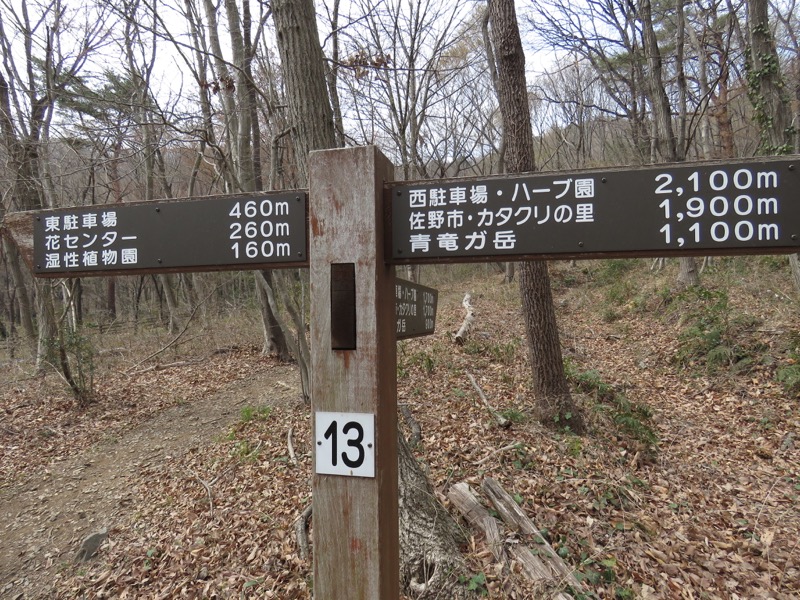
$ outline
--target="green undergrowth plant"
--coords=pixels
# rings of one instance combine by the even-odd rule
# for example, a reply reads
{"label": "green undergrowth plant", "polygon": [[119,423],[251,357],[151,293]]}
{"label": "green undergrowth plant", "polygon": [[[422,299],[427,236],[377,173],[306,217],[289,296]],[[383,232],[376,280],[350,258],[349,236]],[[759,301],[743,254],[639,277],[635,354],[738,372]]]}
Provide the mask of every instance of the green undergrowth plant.
{"label": "green undergrowth plant", "polygon": [[260,453],[261,446],[246,439],[241,439],[234,443],[231,449],[230,454],[237,459],[243,462],[254,462],[258,460]]}
{"label": "green undergrowth plant", "polygon": [[397,359],[397,378],[402,379],[418,376],[419,374],[430,375],[438,368],[449,369],[453,367],[452,361],[449,357],[449,350],[444,347],[440,341],[436,340],[422,345],[407,341],[402,341],[398,344]]}
{"label": "green undergrowth plant", "polygon": [[91,403],[94,397],[95,350],[91,339],[80,331],[65,327],[60,335],[48,340],[47,349],[48,362],[55,366],[58,372],[68,385],[78,404],[84,407]]}
{"label": "green undergrowth plant", "polygon": [[271,412],[271,408],[268,406],[263,406],[255,407],[251,405],[245,405],[240,412],[240,418],[243,423],[246,423],[255,420],[264,420],[268,418]]}
{"label": "green undergrowth plant", "polygon": [[760,320],[750,315],[738,313],[731,308],[728,293],[723,290],[713,290],[694,285],[678,295],[670,306],[671,310],[679,312],[683,328],[679,334],[679,348],[674,358],[675,363],[686,368],[699,366],[709,373],[716,373],[723,369],[729,368],[736,372],[745,371],[758,363],[767,346],[747,335],[748,331],[760,324]]}
{"label": "green undergrowth plant", "polygon": [[646,405],[634,402],[628,399],[625,394],[618,390],[612,385],[604,381],[598,371],[592,370],[580,371],[572,361],[565,360],[565,371],[568,379],[575,388],[592,399],[594,412],[599,415],[608,418],[619,435],[626,437],[642,445],[644,450],[653,451],[657,448],[658,437],[652,423],[652,410]]}
{"label": "green undergrowth plant", "polygon": [[478,338],[468,340],[462,347],[463,353],[473,356],[481,356],[491,361],[505,365],[512,365],[515,361],[522,343],[519,338],[512,338],[508,340],[492,341],[486,339]]}
{"label": "green undergrowth plant", "polygon": [[465,575],[459,575],[459,582],[466,586],[466,589],[475,593],[480,596],[488,596],[488,590],[486,586],[486,578],[485,574],[481,572],[468,577]]}
{"label": "green undergrowth plant", "polygon": [[783,365],[777,369],[776,377],[779,383],[783,385],[784,389],[788,394],[800,396],[800,356],[794,355],[792,359],[794,362],[787,365]]}

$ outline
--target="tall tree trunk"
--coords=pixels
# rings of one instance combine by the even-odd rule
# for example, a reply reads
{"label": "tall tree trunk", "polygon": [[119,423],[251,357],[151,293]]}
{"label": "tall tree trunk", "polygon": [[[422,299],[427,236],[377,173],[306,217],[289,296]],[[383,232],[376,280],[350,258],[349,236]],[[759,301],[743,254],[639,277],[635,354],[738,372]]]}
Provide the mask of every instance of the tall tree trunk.
{"label": "tall tree trunk", "polygon": [[786,86],[781,73],[779,57],[772,36],[768,16],[769,0],[748,0],[747,7],[750,52],[747,76],[750,98],[754,108],[754,117],[761,134],[760,153],[768,155],[778,155],[787,154],[792,151],[791,127]]}
{"label": "tall tree trunk", "polygon": [[663,84],[662,59],[652,19],[652,10],[650,0],[639,0],[639,9],[642,21],[642,32],[645,54],[647,58],[648,65],[647,88],[651,103],[656,132],[656,145],[658,149],[658,154],[665,160],[673,162],[678,159],[677,141],[672,124],[670,102]]}
{"label": "tall tree trunk", "polygon": [[[18,209],[27,210],[37,208],[37,196],[24,179],[22,156],[23,146],[19,141],[14,125],[11,119],[12,109],[10,98],[10,89],[7,81],[0,72],[0,132],[8,157],[9,166],[15,180],[12,200]],[[34,324],[31,294],[28,290],[20,263],[20,256],[14,244],[10,244],[4,235],[2,242],[4,247],[18,295],[20,311],[20,318],[23,329],[32,346],[35,347],[36,333],[34,329]],[[0,203],[0,217],[4,217],[5,205]]]}
{"label": "tall tree trunk", "polygon": [[116,320],[117,316],[116,287],[116,279],[112,277],[107,278],[106,299],[106,308],[109,319],[112,321]]}
{"label": "tall tree trunk", "polygon": [[[243,17],[241,21],[236,0],[225,0],[225,4],[229,27],[234,66],[236,67],[236,105],[238,133],[236,137],[238,162],[235,166],[242,191],[249,192],[262,189],[262,180],[260,170],[260,144],[258,122],[258,112],[256,108],[256,89],[251,77],[252,47],[251,38],[251,20],[248,0],[243,1]],[[265,294],[258,294],[265,334],[264,353],[276,353],[280,361],[287,361],[291,358],[286,336],[275,313]],[[254,274],[259,289],[259,277],[263,277],[263,282],[272,287],[272,277],[268,270]]]}
{"label": "tall tree trunk", "polygon": [[[210,43],[214,58],[213,62],[218,80],[221,101],[224,109],[225,123],[223,130],[224,141],[230,152],[234,168],[227,170],[228,175],[227,182],[238,177],[239,156],[238,151],[239,147],[234,136],[239,130],[234,80],[229,71],[227,63],[225,62],[219,37],[219,30],[216,13],[216,4],[210,0],[203,0],[206,17],[208,25],[207,29]],[[231,182],[234,188],[239,189],[239,181]]]}
{"label": "tall tree trunk", "polygon": [[[400,537],[410,542],[401,544],[401,566],[403,592],[417,598],[457,598],[466,588],[455,583],[460,572],[461,559],[455,534],[457,528],[447,511],[442,508],[426,483],[426,478],[406,444],[401,440],[398,446],[401,477]],[[334,147],[336,142],[332,112],[326,86],[324,59],[319,41],[313,0],[273,0],[272,6],[277,35],[277,42],[282,63],[299,172],[304,183],[307,177],[307,155],[310,150]]]}
{"label": "tall tree trunk", "polygon": [[[638,7],[642,24],[642,35],[645,53],[648,63],[647,88],[653,112],[654,144],[661,159],[670,162],[684,161],[683,147],[679,147],[672,123],[671,107],[664,83],[663,77],[662,58],[652,18],[652,8],[650,0],[639,0]],[[699,274],[694,257],[680,257],[678,283],[683,287],[699,285]],[[683,40],[679,40],[679,47],[683,49]],[[685,117],[685,107],[681,107],[683,113]],[[686,127],[682,122],[681,127]]]}
{"label": "tall tree trunk", "polygon": [[252,149],[254,141],[252,137],[252,130],[249,87],[246,67],[248,60],[242,30],[242,25],[236,0],[225,0],[226,15],[228,20],[231,45],[235,70],[235,82],[236,104],[234,108],[236,116],[236,127],[234,141],[237,147],[236,155],[238,160],[235,164],[240,185],[241,191],[249,192],[255,190],[255,178]]}
{"label": "tall tree trunk", "polygon": [[[750,98],[754,106],[755,120],[759,126],[761,135],[760,151],[765,154],[788,154],[792,152],[794,128],[790,121],[790,111],[785,82],[781,74],[779,57],[771,33],[768,17],[769,0],[748,0],[748,29],[750,45],[750,61],[747,74]],[[792,254],[790,258],[790,267],[796,287],[800,291],[800,254]]]}
{"label": "tall tree trunk", "polygon": [[343,147],[345,143],[343,119],[338,91],[338,73],[340,61],[339,54],[339,9],[341,0],[334,0],[332,9],[331,20],[331,36],[332,54],[331,59],[326,68],[328,90],[330,94],[336,140],[336,146]]}
{"label": "tall tree trunk", "polygon": [[[547,264],[543,261],[527,261],[519,264],[518,277],[533,377],[532,381],[538,417],[543,424],[553,427],[569,429],[580,434],[585,430],[583,419],[574,403],[566,380]],[[508,174],[535,170],[533,138],[525,77],[525,60],[513,0],[490,0],[491,40],[497,64],[497,86],[506,148],[505,161]]]}
{"label": "tall tree trunk", "polygon": [[308,0],[273,0],[272,5],[279,52],[284,71],[284,81],[293,129],[292,133],[298,165],[299,186],[305,185],[307,178],[307,156],[311,150],[335,147],[336,140],[334,131],[333,116],[326,83],[325,62],[319,40],[314,3]]}
{"label": "tall tree trunk", "polygon": [[[262,322],[264,329],[264,354],[275,354],[280,361],[287,362],[292,359],[284,330],[276,318],[269,301],[267,295],[274,287],[274,283],[272,271],[268,270],[255,271],[256,283],[262,315]],[[262,288],[263,283],[267,286],[268,290]],[[299,356],[298,361],[303,360]]]}
{"label": "tall tree trunk", "polygon": [[2,236],[2,241],[3,247],[17,294],[20,316],[20,321],[25,335],[32,344],[35,342],[37,334],[35,330],[34,323],[32,305],[21,266],[19,253],[15,245],[9,242],[6,236]]}

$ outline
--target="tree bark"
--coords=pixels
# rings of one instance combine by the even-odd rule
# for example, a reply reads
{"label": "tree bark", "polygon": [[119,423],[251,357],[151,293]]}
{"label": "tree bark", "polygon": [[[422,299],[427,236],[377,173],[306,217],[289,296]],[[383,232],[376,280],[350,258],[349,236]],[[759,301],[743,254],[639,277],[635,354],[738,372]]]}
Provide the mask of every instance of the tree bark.
{"label": "tree bark", "polygon": [[772,36],[768,16],[769,0],[747,0],[747,11],[750,52],[747,75],[750,97],[754,107],[755,120],[761,131],[761,153],[771,155],[789,154],[792,150],[792,146],[788,100],[785,93],[786,87],[780,68],[780,62]]}
{"label": "tree bark", "polygon": [[291,116],[292,133],[298,165],[299,185],[304,186],[307,180],[307,155],[312,150],[336,147],[333,116],[326,83],[325,62],[319,40],[314,3],[308,0],[273,0],[272,5],[279,53],[283,67],[284,83]]}
{"label": "tree bark", "polygon": [[[761,131],[761,140],[760,151],[765,154],[783,155],[791,153],[794,148],[792,139],[795,128],[791,123],[791,117],[785,82],[782,76],[779,57],[772,36],[768,16],[769,0],[747,0],[748,27],[750,46],[750,60],[747,74],[750,98],[754,106],[755,120]],[[800,291],[800,254],[792,254],[790,258],[790,267],[796,287]]]}
{"label": "tree bark", "polygon": [[[683,147],[678,145],[672,122],[671,105],[664,86],[661,54],[652,18],[652,8],[650,0],[639,0],[638,7],[642,24],[642,37],[649,68],[646,82],[653,113],[654,146],[660,159],[676,163],[685,159]],[[699,285],[700,281],[695,259],[691,257],[680,257],[678,283],[683,287]],[[685,107],[680,107],[681,113],[685,120]],[[682,38],[678,43],[680,48],[684,47]],[[681,129],[685,129],[685,123],[681,122]],[[653,156],[653,163],[657,157]]]}
{"label": "tree bark", "polygon": [[25,282],[25,278],[20,263],[20,258],[19,253],[15,245],[9,242],[5,236],[2,236],[3,249],[7,258],[9,268],[16,290],[22,328],[27,339],[33,344],[36,338],[36,332],[34,327],[33,312],[29,294]]}
{"label": "tree bark", "polygon": [[465,541],[463,532],[439,501],[402,435],[400,433],[398,446],[399,460],[399,496],[401,584],[403,592],[416,599],[453,598],[464,598],[468,596],[465,586],[459,584],[458,575],[464,573],[464,564],[459,551],[459,545]]}
{"label": "tree bark", "polygon": [[[527,261],[519,264],[518,278],[532,370],[532,385],[535,398],[535,410],[540,421],[547,426],[561,428],[567,427],[574,432],[581,433],[585,428],[582,416],[573,402],[565,374],[548,270],[545,261]],[[515,173],[535,170],[533,135],[530,119],[525,72],[525,60],[513,0],[490,0],[491,40],[497,64],[497,88],[504,129],[506,172]]]}
{"label": "tree bark", "polygon": [[269,354],[274,353],[281,362],[287,362],[292,359],[285,333],[274,313],[267,297],[267,293],[262,286],[262,282],[272,289],[274,285],[272,273],[270,270],[262,270],[255,273],[256,285],[262,316],[262,322],[264,329],[264,343],[263,354]]}

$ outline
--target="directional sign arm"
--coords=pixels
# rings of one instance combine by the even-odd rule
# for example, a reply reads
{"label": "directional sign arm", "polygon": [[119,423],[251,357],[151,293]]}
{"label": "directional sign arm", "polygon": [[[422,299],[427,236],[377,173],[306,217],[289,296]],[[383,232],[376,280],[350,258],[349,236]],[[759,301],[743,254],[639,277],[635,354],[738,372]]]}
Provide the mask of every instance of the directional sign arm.
{"label": "directional sign arm", "polygon": [[308,237],[307,194],[304,190],[243,195],[99,205],[17,213],[7,216],[5,228],[34,274],[40,277],[100,276],[126,274],[256,269],[260,268],[303,267],[308,265]]}
{"label": "directional sign arm", "polygon": [[387,222],[391,223],[392,239],[388,254],[393,264],[507,260],[788,253],[800,251],[800,156],[758,160],[669,164],[638,168],[527,174],[451,180],[409,181],[388,187],[386,198]]}

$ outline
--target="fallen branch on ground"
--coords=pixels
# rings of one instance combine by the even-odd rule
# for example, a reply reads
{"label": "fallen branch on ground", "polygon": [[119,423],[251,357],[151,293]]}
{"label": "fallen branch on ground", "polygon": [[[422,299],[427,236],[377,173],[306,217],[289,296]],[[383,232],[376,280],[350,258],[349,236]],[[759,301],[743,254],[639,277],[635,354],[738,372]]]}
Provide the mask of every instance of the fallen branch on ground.
{"label": "fallen branch on ground", "polygon": [[452,485],[447,497],[465,518],[469,524],[481,530],[485,535],[489,549],[497,562],[502,562],[505,558],[501,536],[497,522],[480,503],[467,483],[461,482]]}
{"label": "fallen branch on ground", "polygon": [[473,387],[486,408],[501,428],[509,428],[512,422],[499,413],[489,404],[488,400],[471,373],[467,372],[466,373]]}
{"label": "fallen branch on ground", "polygon": [[471,296],[468,292],[462,301],[462,305],[467,313],[461,326],[454,337],[454,341],[459,345],[463,345],[464,342],[474,320],[474,310],[470,302],[471,300]]}
{"label": "fallen branch on ground", "polygon": [[[575,576],[572,569],[556,554],[552,547],[541,535],[536,527],[508,493],[494,479],[486,478],[481,486],[505,522],[518,533],[519,539],[514,536],[506,536],[502,533],[498,522],[481,503],[470,486],[463,481],[451,487],[448,497],[455,508],[459,510],[469,524],[479,529],[485,535],[489,549],[498,563],[518,564],[522,574],[535,584],[542,584],[549,588],[555,587],[562,589],[569,587],[573,593],[580,595],[587,592],[586,588]],[[563,592],[558,592],[551,596],[557,600],[571,600],[571,596]]]}
{"label": "fallen branch on ground", "polygon": [[519,444],[518,442],[514,442],[501,448],[495,450],[483,458],[472,464],[478,466],[482,465],[487,462],[496,455],[509,450],[515,449]]}
{"label": "fallen branch on ground", "polygon": [[308,522],[312,515],[313,509],[313,503],[307,506],[295,523],[295,531],[299,550],[299,554],[302,560],[308,561],[310,554],[308,536]]}
{"label": "fallen branch on ground", "polygon": [[298,463],[294,449],[293,444],[292,436],[293,432],[293,427],[290,427],[287,434],[287,442],[289,457],[292,463],[296,466]]}

